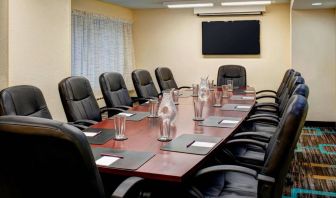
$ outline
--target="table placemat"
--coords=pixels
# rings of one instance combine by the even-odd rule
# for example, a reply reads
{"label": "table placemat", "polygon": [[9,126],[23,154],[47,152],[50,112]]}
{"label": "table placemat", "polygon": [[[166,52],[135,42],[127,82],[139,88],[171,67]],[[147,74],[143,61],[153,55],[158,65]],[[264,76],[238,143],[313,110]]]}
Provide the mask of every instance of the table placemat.
{"label": "table placemat", "polygon": [[203,121],[198,124],[201,126],[211,127],[226,128],[232,128],[236,127],[236,125],[240,122],[242,118],[240,117],[222,117],[214,116],[210,116]]}
{"label": "table placemat", "polygon": [[237,94],[254,94],[255,93],[255,89],[252,87],[248,87],[245,89],[238,89],[234,90],[234,93]]}
{"label": "table placemat", "polygon": [[[139,121],[149,116],[150,114],[149,112],[133,111],[128,111],[124,112],[121,113],[130,113],[134,115],[126,117],[126,120],[131,121]],[[108,118],[111,119],[113,119],[113,117]]]}
{"label": "table placemat", "polygon": [[230,100],[253,100],[256,98],[254,96],[250,96],[240,95],[235,95],[231,96]]}
{"label": "table placemat", "polygon": [[115,131],[114,129],[110,129],[94,128],[88,128],[82,131],[85,133],[98,133],[92,137],[86,136],[89,143],[92,144],[96,144],[101,145],[99,144],[104,144],[111,139],[115,137]]}
{"label": "table placemat", "polygon": [[111,157],[120,158],[113,162],[114,163],[104,165],[104,168],[105,167],[130,170],[135,170],[139,168],[149,160],[156,155],[152,152],[141,152],[135,151],[119,150],[108,148],[94,147],[96,148],[92,148],[92,151],[96,162],[103,157]]}
{"label": "table placemat", "polygon": [[241,111],[246,112],[250,111],[250,110],[252,107],[252,105],[240,104],[224,104],[221,109],[221,110],[232,111]]}
{"label": "table placemat", "polygon": [[211,150],[215,147],[215,145],[219,143],[222,139],[221,137],[217,137],[209,136],[194,134],[184,134],[179,136],[167,144],[161,147],[161,150],[176,152],[187,153],[201,155],[205,155]]}

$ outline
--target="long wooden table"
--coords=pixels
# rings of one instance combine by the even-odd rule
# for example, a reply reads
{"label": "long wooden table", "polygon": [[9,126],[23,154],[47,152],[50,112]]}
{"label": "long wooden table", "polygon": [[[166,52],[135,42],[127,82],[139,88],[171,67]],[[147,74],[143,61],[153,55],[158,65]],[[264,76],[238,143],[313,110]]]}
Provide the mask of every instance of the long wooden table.
{"label": "long wooden table", "polygon": [[[119,141],[111,140],[102,145],[91,145],[94,147],[101,147],[125,150],[138,151],[147,151],[154,152],[155,156],[145,163],[138,169],[134,171],[101,167],[99,167],[99,171],[106,173],[127,176],[137,176],[149,179],[176,182],[182,182],[195,172],[208,158],[212,156],[217,148],[224,144],[227,138],[233,133],[236,128],[220,128],[199,126],[198,123],[192,120],[194,115],[193,104],[194,97],[181,97],[179,100],[179,105],[176,105],[177,109],[176,126],[171,129],[173,139],[182,134],[201,134],[209,136],[215,136],[224,138],[221,142],[206,155],[199,155],[183,153],[164,151],[160,150],[160,146],[167,144],[166,142],[161,142],[157,140],[159,132],[159,119],[155,118],[146,118],[140,121],[127,121],[125,135],[129,138],[124,141]],[[211,98],[204,107],[203,112],[203,117],[214,116],[239,117],[245,118],[249,112],[231,111],[223,111],[219,108],[213,107]],[[93,126],[95,128],[114,128],[114,124],[113,120],[107,119]],[[223,98],[222,104],[228,103],[245,104],[253,105],[255,101],[251,100],[233,101]],[[133,107],[131,111],[148,111],[148,104]],[[256,94],[245,94],[253,97]]]}

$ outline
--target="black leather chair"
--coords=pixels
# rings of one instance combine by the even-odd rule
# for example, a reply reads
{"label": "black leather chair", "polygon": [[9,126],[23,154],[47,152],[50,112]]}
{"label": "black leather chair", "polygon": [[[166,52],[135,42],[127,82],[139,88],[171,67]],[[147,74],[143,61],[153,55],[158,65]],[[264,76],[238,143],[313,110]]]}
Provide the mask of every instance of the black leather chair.
{"label": "black leather chair", "polygon": [[43,95],[40,89],[36,87],[28,85],[21,85],[17,86],[10,87],[3,89],[0,93],[0,115],[15,115],[28,116],[39,117],[43,118],[52,119],[52,117],[50,113]]}
{"label": "black leather chair", "polygon": [[189,88],[191,87],[187,86],[178,87],[173,75],[170,69],[166,67],[159,67],[155,69],[155,74],[158,84],[160,88],[161,92],[168,89],[173,89],[171,88],[178,89]]}
{"label": "black leather chair", "polygon": [[291,100],[294,100],[293,105],[288,107],[288,116],[281,121],[279,131],[275,137],[267,144],[266,143],[249,140],[240,140],[241,142],[245,141],[245,144],[254,144],[261,147],[266,147],[265,159],[261,168],[257,172],[256,170],[240,166],[232,165],[221,165],[209,167],[201,170],[196,174],[194,181],[194,186],[189,189],[190,193],[195,197],[238,197],[281,198],[285,178],[294,154],[294,150],[302,129],[307,114],[308,106],[306,98],[302,96],[297,95]]}
{"label": "black leather chair", "polygon": [[128,92],[124,79],[120,73],[114,72],[106,72],[102,74],[101,74],[99,78],[100,87],[107,107],[116,107],[126,109],[133,106],[133,101]]}
{"label": "black leather chair", "polygon": [[69,77],[62,80],[58,85],[60,96],[65,113],[68,121],[73,122],[81,123],[85,125],[91,125],[102,120],[102,116],[101,114],[107,111],[110,117],[125,110],[117,108],[99,108],[99,106],[92,90],[89,80],[84,77],[76,76],[72,76],[74,77]]}
{"label": "black leather chair", "polygon": [[159,94],[155,86],[151,76],[149,72],[146,70],[141,69],[137,69],[132,72],[132,80],[138,97],[147,99],[150,98],[156,98],[160,95]]}
{"label": "black leather chair", "polygon": [[[2,198],[24,198],[28,197],[41,198],[68,198],[72,197],[95,198],[106,198],[104,187],[89,144],[84,134],[78,129],[67,124],[48,119],[23,116],[2,116],[0,119],[0,155],[4,161],[0,165],[0,194]],[[111,197],[137,197],[138,191],[144,180],[137,177],[130,177],[120,184]],[[113,187],[112,191],[116,188]]]}
{"label": "black leather chair", "polygon": [[218,68],[217,82],[217,86],[221,86],[222,85],[227,84],[227,80],[233,80],[234,85],[235,89],[237,87],[245,87],[246,85],[246,71],[244,67],[239,65],[223,65]]}

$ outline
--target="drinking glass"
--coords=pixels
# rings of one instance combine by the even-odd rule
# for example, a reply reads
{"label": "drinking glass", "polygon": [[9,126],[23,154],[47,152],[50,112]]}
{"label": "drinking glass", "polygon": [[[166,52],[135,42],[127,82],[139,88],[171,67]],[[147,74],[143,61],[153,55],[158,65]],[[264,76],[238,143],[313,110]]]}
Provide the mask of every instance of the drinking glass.
{"label": "drinking glass", "polygon": [[233,80],[227,80],[228,90],[230,92],[234,91],[233,90],[233,85],[234,87],[233,82]]}
{"label": "drinking glass", "polygon": [[158,100],[156,99],[150,99],[149,102],[149,109],[150,115],[147,117],[151,118],[155,118],[158,117]]}
{"label": "drinking glass", "polygon": [[127,138],[124,134],[125,131],[126,117],[125,115],[115,115],[114,118],[115,130],[116,134],[114,139],[117,140],[126,140]]}
{"label": "drinking glass", "polygon": [[192,84],[193,94],[192,95],[193,97],[197,97],[198,96],[198,92],[199,86],[198,84]]}
{"label": "drinking glass", "polygon": [[229,97],[228,89],[229,89],[228,85],[222,85],[222,97],[225,98]]}
{"label": "drinking glass", "polygon": [[218,90],[219,89],[215,89],[214,92],[214,97],[215,101],[214,99],[215,102],[213,106],[216,107],[221,107],[222,105],[221,106],[222,96],[223,92]]}
{"label": "drinking glass", "polygon": [[194,116],[193,120],[197,121],[201,121],[205,119],[202,116],[203,107],[205,102],[201,100],[195,100],[193,101],[194,103]]}

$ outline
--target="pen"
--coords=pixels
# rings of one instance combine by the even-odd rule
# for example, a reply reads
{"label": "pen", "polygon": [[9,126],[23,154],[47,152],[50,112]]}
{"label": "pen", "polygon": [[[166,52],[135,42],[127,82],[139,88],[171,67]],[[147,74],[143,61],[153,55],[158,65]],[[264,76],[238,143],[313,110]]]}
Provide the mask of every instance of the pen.
{"label": "pen", "polygon": [[106,156],[115,157],[123,159],[125,157],[117,155],[109,153],[102,153],[100,155],[102,156]]}
{"label": "pen", "polygon": [[191,146],[195,141],[194,139],[193,141],[186,145],[187,148]]}

